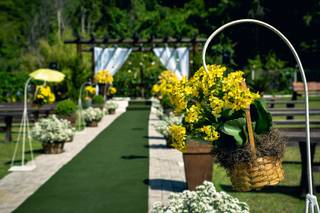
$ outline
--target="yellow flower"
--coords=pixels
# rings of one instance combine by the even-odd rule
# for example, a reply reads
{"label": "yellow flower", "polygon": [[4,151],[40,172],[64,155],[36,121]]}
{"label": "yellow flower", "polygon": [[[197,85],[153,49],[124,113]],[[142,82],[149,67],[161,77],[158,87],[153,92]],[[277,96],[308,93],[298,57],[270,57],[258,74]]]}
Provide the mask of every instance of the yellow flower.
{"label": "yellow flower", "polygon": [[160,86],[158,84],[154,84],[156,85],[153,85],[152,89],[152,93],[155,95],[159,93],[160,91]]}
{"label": "yellow flower", "polygon": [[87,86],[86,85],[85,90],[89,95],[95,95],[96,93],[96,88],[93,86]]}
{"label": "yellow flower", "polygon": [[169,99],[171,105],[174,105],[173,102],[172,96],[175,90],[179,83],[179,80],[176,75],[172,71],[166,70],[161,73],[159,77],[159,81],[157,84],[153,85],[152,91],[154,95],[155,95],[160,99]]}
{"label": "yellow flower", "polygon": [[55,96],[53,92],[52,94],[51,88],[48,86],[37,86],[36,91],[35,98],[35,102],[38,104],[50,104],[54,102],[55,100]]}
{"label": "yellow flower", "polygon": [[228,76],[223,78],[222,89],[223,94],[223,99],[225,103],[226,108],[230,108],[233,110],[237,111],[239,110],[249,108],[250,104],[254,102],[254,100],[260,97],[258,93],[253,93],[246,87],[244,81],[246,80],[242,77],[244,73],[241,71],[238,71],[228,74]]}
{"label": "yellow flower", "polygon": [[172,138],[172,146],[181,151],[185,151],[186,147],[186,128],[180,125],[176,125],[174,124],[170,126],[169,126],[168,130],[171,138]]}
{"label": "yellow flower", "polygon": [[212,95],[209,97],[209,101],[212,111],[212,115],[216,117],[216,118],[220,117],[220,112],[221,114],[223,107],[224,109],[224,101],[220,99],[219,98]]}
{"label": "yellow flower", "polygon": [[117,91],[117,89],[115,87],[111,86],[111,88],[110,86],[108,90],[109,94],[114,95]]}
{"label": "yellow flower", "polygon": [[193,105],[188,109],[187,109],[185,117],[185,121],[188,123],[195,123],[199,121],[201,117],[200,114],[200,107],[195,105]]}
{"label": "yellow flower", "polygon": [[199,132],[201,132],[205,134],[204,140],[211,142],[215,141],[219,139],[219,134],[216,130],[214,126],[206,125],[199,129]]}
{"label": "yellow flower", "polygon": [[101,70],[95,74],[94,78],[97,83],[104,84],[111,84],[113,82],[113,78],[111,74],[108,70]]}

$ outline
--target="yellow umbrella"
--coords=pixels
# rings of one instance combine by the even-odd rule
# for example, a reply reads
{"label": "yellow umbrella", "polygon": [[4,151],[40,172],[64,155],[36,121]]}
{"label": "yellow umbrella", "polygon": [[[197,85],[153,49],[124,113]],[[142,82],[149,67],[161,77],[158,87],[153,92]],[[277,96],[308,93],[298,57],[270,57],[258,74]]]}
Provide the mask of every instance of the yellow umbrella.
{"label": "yellow umbrella", "polygon": [[34,79],[39,80],[50,82],[59,82],[63,81],[63,80],[65,76],[63,73],[50,69],[46,69],[42,68],[35,71],[28,75]]}

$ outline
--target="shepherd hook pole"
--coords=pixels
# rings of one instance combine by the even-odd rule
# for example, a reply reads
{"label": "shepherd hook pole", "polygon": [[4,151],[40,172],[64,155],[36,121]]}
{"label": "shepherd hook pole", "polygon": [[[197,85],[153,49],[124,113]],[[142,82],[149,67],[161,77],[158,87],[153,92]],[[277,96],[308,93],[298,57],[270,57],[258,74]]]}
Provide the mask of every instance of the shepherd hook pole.
{"label": "shepherd hook pole", "polygon": [[319,213],[320,213],[319,206],[317,201],[317,197],[313,194],[312,171],[311,159],[310,148],[310,137],[309,114],[309,102],[307,82],[302,64],[298,55],[295,49],[288,39],[278,30],[269,24],[258,20],[252,19],[239,19],[241,20],[236,20],[228,23],[222,26],[216,30],[210,35],[205,44],[203,50],[202,55],[202,59],[204,68],[208,73],[205,57],[206,51],[210,42],[214,37],[225,29],[231,26],[244,23],[251,23],[259,25],[265,27],[269,29],[278,35],[287,45],[290,49],[296,61],[304,84],[305,106],[305,112],[306,118],[305,116],[306,132],[306,140],[307,162],[308,184],[309,193],[306,196],[305,212],[308,213],[310,208],[311,213],[314,213],[314,209]]}

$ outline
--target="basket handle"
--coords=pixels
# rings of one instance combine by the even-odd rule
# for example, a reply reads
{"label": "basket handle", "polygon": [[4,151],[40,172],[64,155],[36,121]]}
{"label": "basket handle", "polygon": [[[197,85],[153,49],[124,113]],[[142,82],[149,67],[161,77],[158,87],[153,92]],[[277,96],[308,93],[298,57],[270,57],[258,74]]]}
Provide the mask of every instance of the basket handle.
{"label": "basket handle", "polygon": [[[250,147],[252,156],[254,158],[256,158],[256,150],[255,146],[253,130],[252,125],[250,109],[250,105],[248,105],[245,110],[245,114],[247,127],[249,138]],[[247,89],[247,87],[245,81],[243,81],[241,86],[245,89]]]}

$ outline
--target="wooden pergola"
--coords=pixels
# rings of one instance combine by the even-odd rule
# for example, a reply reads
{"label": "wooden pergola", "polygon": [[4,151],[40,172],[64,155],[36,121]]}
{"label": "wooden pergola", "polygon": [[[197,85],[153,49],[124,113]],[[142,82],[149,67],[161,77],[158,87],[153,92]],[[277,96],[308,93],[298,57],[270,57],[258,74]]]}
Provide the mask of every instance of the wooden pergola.
{"label": "wooden pergola", "polygon": [[91,34],[91,38],[87,39],[84,39],[78,36],[74,39],[70,40],[65,40],[64,43],[67,44],[75,44],[77,48],[77,53],[81,56],[82,52],[91,52],[94,60],[94,53],[93,51],[95,46],[119,46],[128,47],[132,48],[132,51],[148,52],[153,50],[154,47],[162,47],[166,45],[174,47],[182,46],[187,47],[191,50],[191,57],[194,62],[194,57],[196,52],[201,49],[207,38],[199,38],[196,36],[192,38],[171,38],[173,37],[157,38],[151,37],[148,39],[141,39],[137,36],[133,36],[133,38],[117,38],[117,39],[105,37],[106,38],[97,38]]}
{"label": "wooden pergola", "polygon": [[[194,61],[195,57],[197,51],[202,50],[203,46],[207,39],[205,38],[200,38],[196,36],[192,38],[182,38],[180,37],[176,38],[168,37],[160,38],[156,38],[152,36],[147,39],[141,39],[136,34],[131,38],[111,38],[107,37],[103,38],[96,38],[93,34],[89,39],[84,39],[79,35],[73,39],[64,41],[65,44],[72,44],[76,45],[77,54],[81,57],[83,52],[91,53],[92,65],[92,72],[94,75],[94,67],[95,63],[94,58],[94,47],[98,46],[103,47],[108,47],[112,46],[117,47],[131,47],[132,51],[141,52],[149,52],[153,50],[153,48],[158,47],[170,46],[175,48],[181,46],[189,48],[191,53],[190,58],[191,58],[190,63],[192,70],[196,69]],[[143,79],[143,67],[140,71],[141,81],[140,85],[142,93],[141,95],[143,98],[144,94],[143,89],[145,85]]]}

